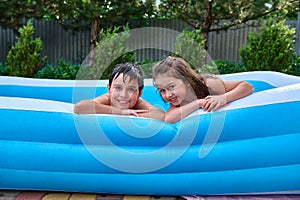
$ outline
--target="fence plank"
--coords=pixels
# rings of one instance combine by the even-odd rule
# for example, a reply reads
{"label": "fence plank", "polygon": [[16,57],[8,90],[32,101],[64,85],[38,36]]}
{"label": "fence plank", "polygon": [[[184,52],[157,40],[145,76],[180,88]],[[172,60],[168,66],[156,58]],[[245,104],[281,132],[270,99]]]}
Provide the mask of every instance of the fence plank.
{"label": "fence plank", "polygon": [[300,12],[298,12],[298,16],[296,28],[296,37],[295,50],[298,56],[300,56]]}
{"label": "fence plank", "polygon": [[[63,58],[74,63],[80,64],[89,53],[89,47],[90,35],[89,30],[73,31],[65,29],[55,21],[32,21],[35,28],[34,37],[40,37],[43,42],[42,56],[47,56],[47,62],[56,65],[59,58]],[[213,32],[209,33],[208,48],[208,52],[212,59],[227,60],[239,62],[241,61],[239,50],[243,45],[247,43],[247,34],[252,31],[257,31],[257,28],[239,25],[241,26],[227,31]],[[16,41],[16,35],[13,30],[0,27],[0,62],[5,62],[7,54],[10,48]],[[147,27],[160,27],[180,32],[184,29],[193,29],[185,23],[178,20],[165,20],[153,19],[148,22]],[[147,42],[147,37],[152,37],[152,41],[158,44],[163,44],[168,49],[174,45],[174,39],[170,38],[165,32],[155,32],[153,28],[153,32],[146,33],[141,37],[135,40],[134,42],[139,43]],[[138,61],[142,61],[146,59],[153,60],[158,60],[173,52],[171,52],[161,49],[141,48],[136,51]],[[297,29],[296,36],[295,50],[297,55],[300,56],[300,12],[298,12],[298,21],[287,21],[286,24]]]}

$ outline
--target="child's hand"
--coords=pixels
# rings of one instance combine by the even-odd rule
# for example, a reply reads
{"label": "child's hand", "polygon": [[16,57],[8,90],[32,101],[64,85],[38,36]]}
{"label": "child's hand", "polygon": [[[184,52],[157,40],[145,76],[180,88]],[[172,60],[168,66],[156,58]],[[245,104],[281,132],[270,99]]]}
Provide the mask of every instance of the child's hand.
{"label": "child's hand", "polygon": [[220,108],[226,105],[227,104],[226,100],[226,96],[224,95],[215,95],[211,96],[208,96],[204,98],[205,102],[204,102],[202,107],[204,111],[210,112],[211,111],[215,111]]}
{"label": "child's hand", "polygon": [[124,115],[131,115],[139,117],[140,115],[138,114],[142,113],[146,113],[150,111],[146,110],[139,110],[129,109],[126,109],[122,110],[121,114]]}
{"label": "child's hand", "polygon": [[204,104],[205,106],[206,100],[204,99],[197,99],[197,102],[199,106],[199,108],[203,108]]}

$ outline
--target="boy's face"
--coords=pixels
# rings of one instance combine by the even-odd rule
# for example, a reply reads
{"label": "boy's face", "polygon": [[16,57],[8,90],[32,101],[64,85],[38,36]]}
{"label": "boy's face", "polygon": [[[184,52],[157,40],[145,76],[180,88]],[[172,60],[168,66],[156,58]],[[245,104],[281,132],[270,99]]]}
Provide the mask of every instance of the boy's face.
{"label": "boy's face", "polygon": [[125,74],[120,74],[118,77],[113,79],[112,82],[111,86],[108,86],[108,94],[110,97],[111,101],[111,105],[120,108],[125,109],[129,109],[134,107],[138,101],[139,97],[141,96],[141,92],[139,92],[139,88],[137,79],[133,79],[129,82],[130,78],[131,77],[127,76],[124,82],[123,75]]}

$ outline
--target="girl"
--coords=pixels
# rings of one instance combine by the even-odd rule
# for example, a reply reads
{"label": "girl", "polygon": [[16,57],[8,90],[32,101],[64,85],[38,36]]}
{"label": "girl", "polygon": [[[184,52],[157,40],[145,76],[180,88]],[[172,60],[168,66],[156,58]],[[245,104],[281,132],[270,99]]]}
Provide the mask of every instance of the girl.
{"label": "girl", "polygon": [[251,94],[253,91],[253,86],[244,81],[224,81],[212,75],[200,75],[193,71],[187,62],[180,58],[172,57],[169,56],[155,65],[153,69],[153,78],[154,84],[157,88],[163,100],[170,103],[170,107],[165,114],[165,121],[171,123],[175,123],[184,118],[199,108],[203,108],[204,111],[214,111],[226,105],[230,102],[244,97]]}
{"label": "girl", "polygon": [[105,114],[128,115],[132,115],[140,117],[145,117],[152,118],[160,120],[164,120],[164,112],[161,110],[152,106],[151,104],[141,98],[143,88],[144,84],[144,78],[142,69],[139,66],[132,63],[124,63],[116,65],[110,76],[108,86],[107,84],[108,93],[95,98],[91,100],[83,100],[74,105],[74,112],[80,114]]}

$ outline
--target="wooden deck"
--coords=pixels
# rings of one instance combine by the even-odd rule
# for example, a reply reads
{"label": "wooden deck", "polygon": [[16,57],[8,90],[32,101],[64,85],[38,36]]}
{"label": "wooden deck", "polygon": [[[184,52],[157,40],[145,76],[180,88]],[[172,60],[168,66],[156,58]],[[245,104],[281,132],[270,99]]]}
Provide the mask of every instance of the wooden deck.
{"label": "wooden deck", "polygon": [[300,200],[300,195],[296,194],[284,195],[250,195],[244,196],[240,195],[212,196],[192,196],[188,197],[174,196],[141,196],[119,195],[113,195],[81,193],[72,193],[54,192],[32,191],[20,191],[0,190],[0,200]]}
{"label": "wooden deck", "polygon": [[167,196],[160,197],[162,196],[141,196],[119,195],[111,195],[99,194],[77,193],[50,192],[28,191],[18,191],[0,190],[0,200],[184,200],[184,198],[177,196],[173,197],[171,196],[165,197]]}

